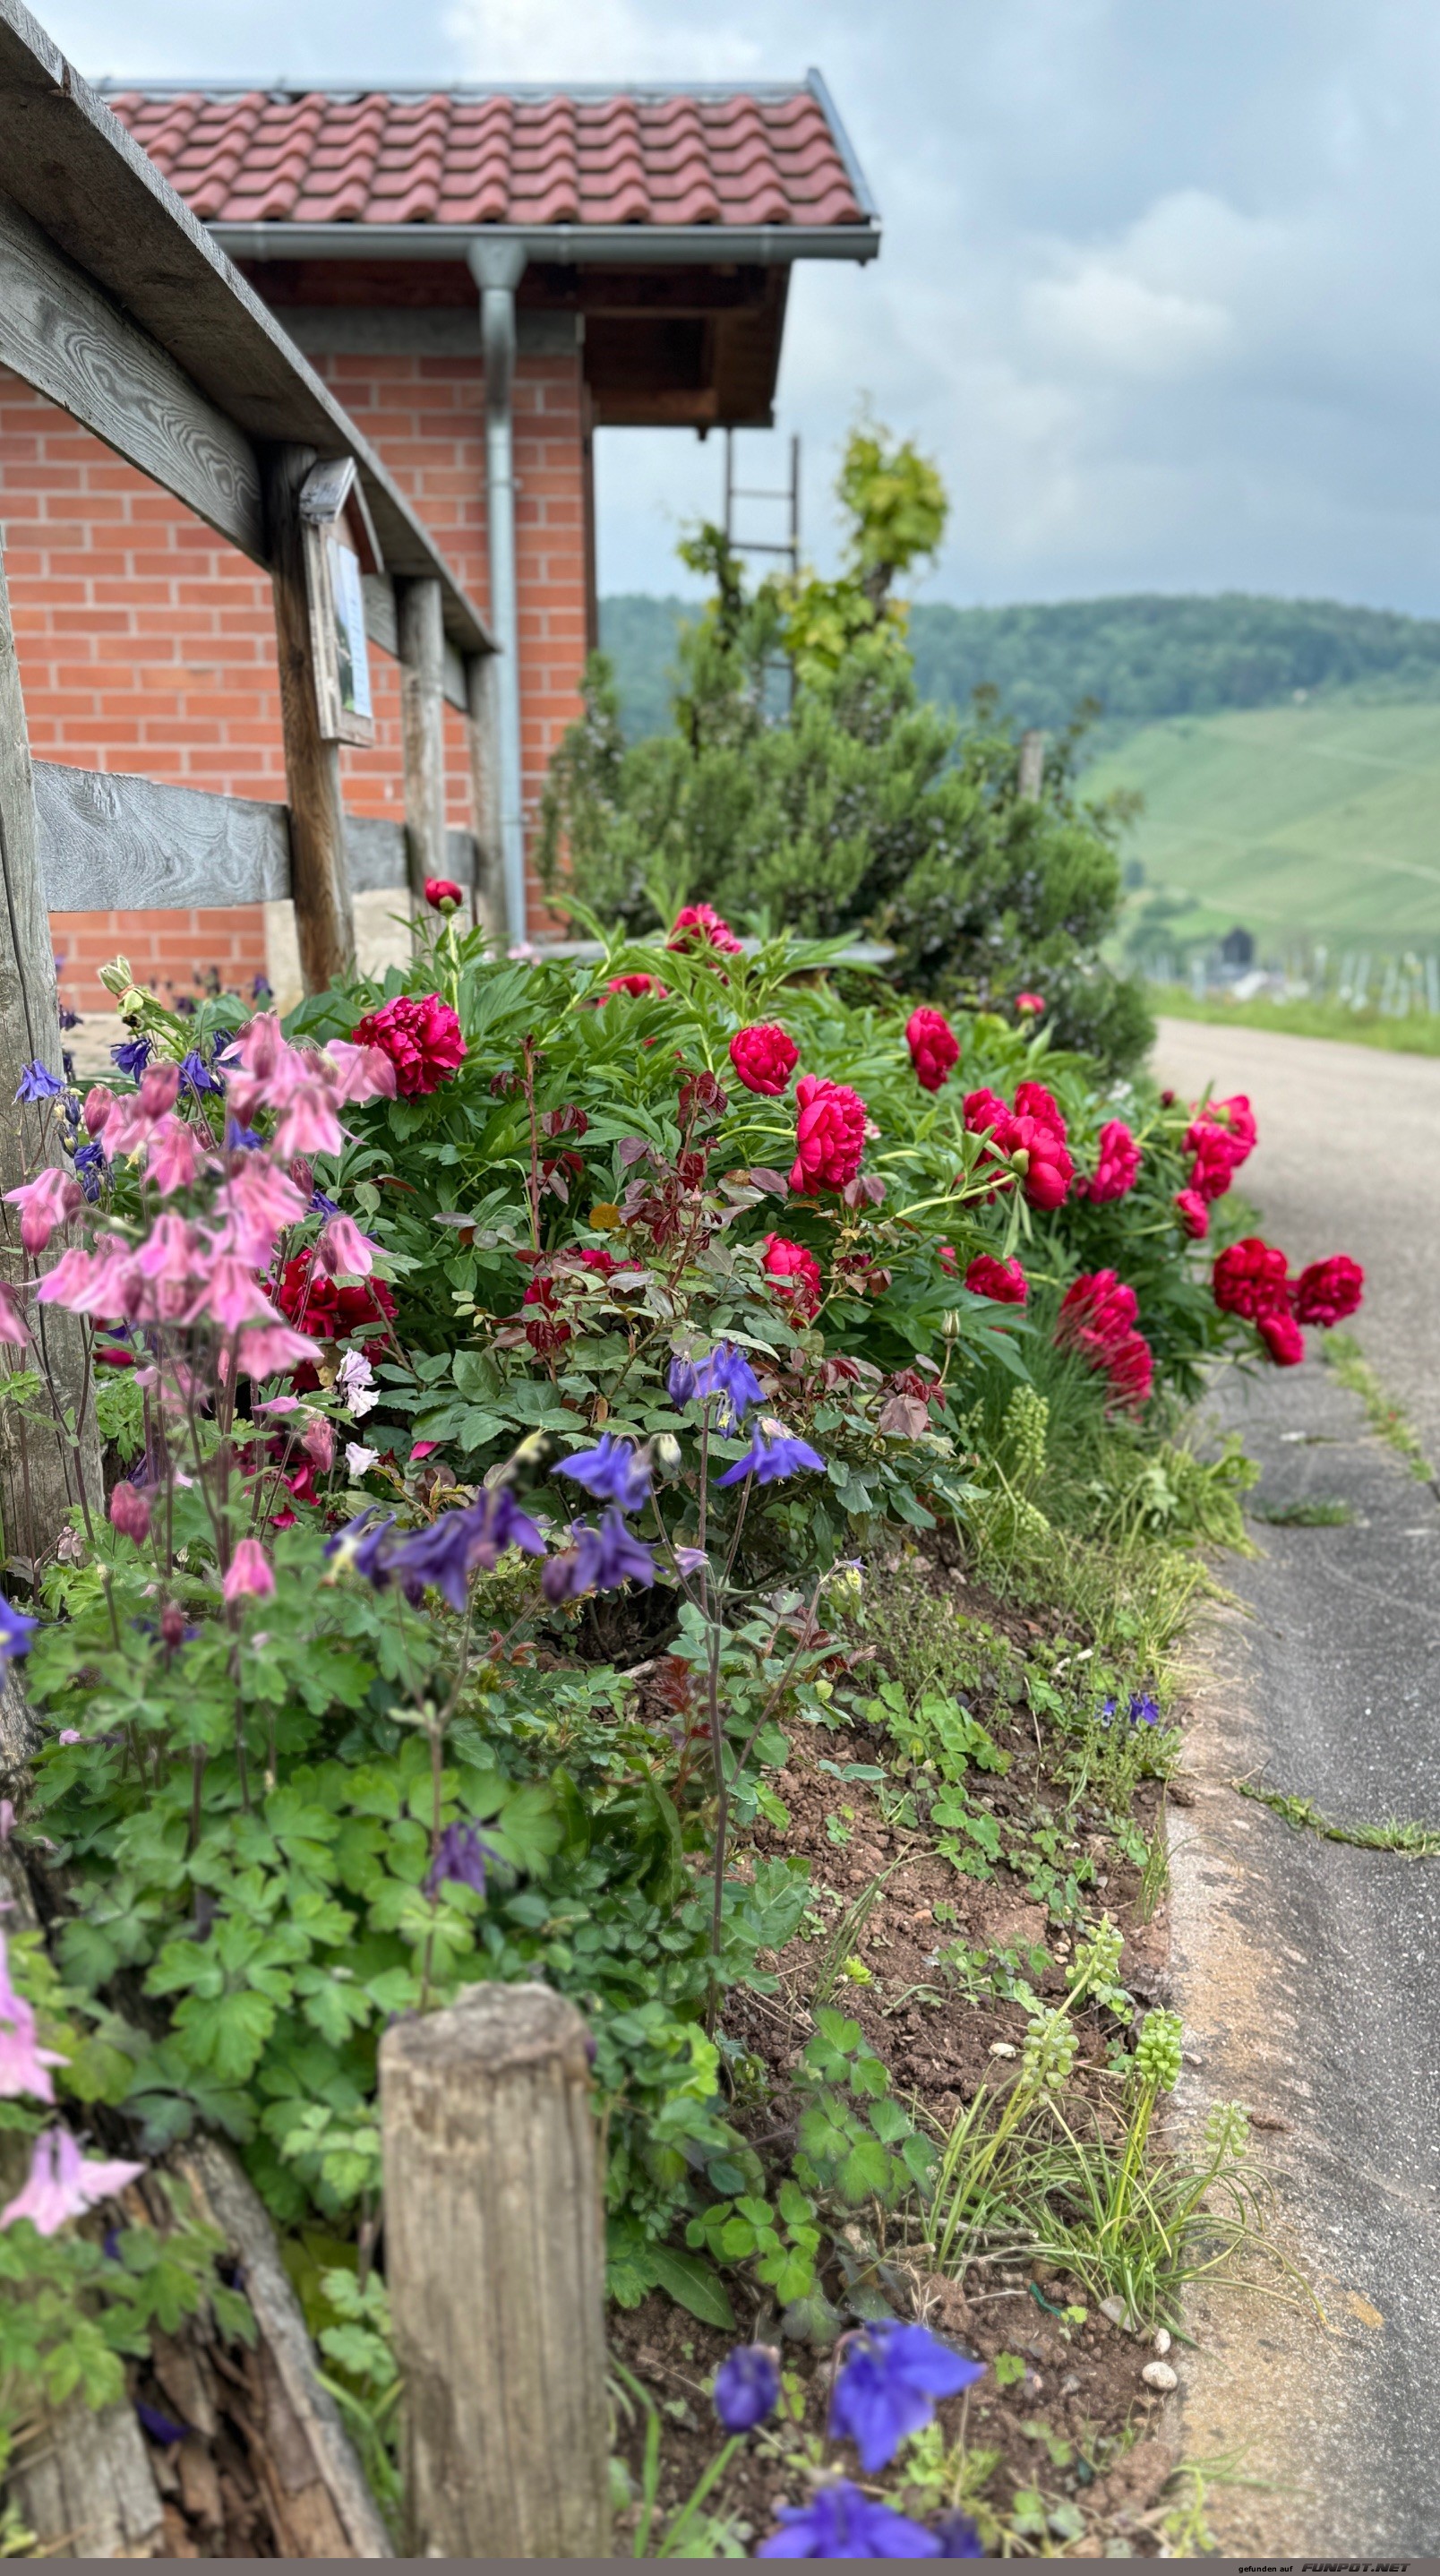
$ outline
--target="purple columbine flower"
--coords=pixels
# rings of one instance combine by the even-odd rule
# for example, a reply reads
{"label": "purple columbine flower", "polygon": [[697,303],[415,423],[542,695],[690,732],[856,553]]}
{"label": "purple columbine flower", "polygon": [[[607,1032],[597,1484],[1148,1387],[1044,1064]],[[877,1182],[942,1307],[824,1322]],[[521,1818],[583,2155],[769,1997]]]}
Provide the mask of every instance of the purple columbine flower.
{"label": "purple columbine flower", "polygon": [[62,1081],[37,1060],[28,1063],[22,1068],[20,1080],[15,1097],[16,1103],[35,1104],[61,1096],[64,1086]]}
{"label": "purple columbine flower", "polygon": [[986,2551],[974,2522],[967,2516],[957,2511],[943,2517],[933,2528],[941,2544],[939,2553],[942,2557],[963,2558],[985,2558]]}
{"label": "purple columbine flower", "polygon": [[390,1578],[384,1560],[385,1544],[397,1518],[393,1512],[378,1518],[379,1506],[373,1503],[351,1519],[325,1543],[324,1553],[328,1559],[340,1555],[363,1578],[379,1589],[384,1589]]}
{"label": "purple columbine flower", "polygon": [[651,1473],[648,1460],[638,1457],[634,1442],[602,1434],[597,1449],[575,1454],[556,1467],[555,1474],[579,1483],[597,1500],[618,1505],[623,1513],[639,1512],[650,1497]]}
{"label": "purple columbine flower", "polygon": [[434,1858],[424,1883],[425,1894],[433,1898],[447,1879],[468,1886],[483,1898],[486,1892],[486,1864],[502,1857],[497,1849],[485,1839],[473,1824],[457,1821],[445,1827],[440,1834]]}
{"label": "purple columbine flower", "polygon": [[138,1081],[152,1055],[152,1042],[148,1036],[139,1035],[114,1046],[110,1049],[112,1060],[121,1072]]}
{"label": "purple columbine flower", "polygon": [[[185,2439],[187,2429],[185,2425],[174,2421],[159,2410],[142,2400],[133,2400],[135,2414],[144,2431],[158,2444],[168,2449]],[[111,2238],[107,2235],[106,2248],[108,2253]],[[117,2239],[115,2259],[120,2259]]]}
{"label": "purple columbine flower", "polygon": [[871,2326],[849,2347],[832,2395],[829,2428],[832,2439],[849,2438],[855,2442],[863,2469],[870,2475],[888,2464],[904,2439],[931,2421],[937,2399],[958,2394],[983,2375],[985,2365],[954,2352],[923,2326],[884,2322]]}
{"label": "purple columbine flower", "polygon": [[807,2507],[776,2507],[776,2518],[784,2528],[757,2546],[756,2558],[920,2558],[941,2555],[941,2545],[935,2535],[884,2504],[873,2502],[847,2479],[818,2490]]}
{"label": "purple columbine flower", "polygon": [[654,1552],[631,1533],[617,1507],[612,1506],[604,1515],[599,1528],[572,1523],[570,1548],[549,1558],[540,1577],[547,1600],[556,1605],[596,1590],[614,1590],[629,1579],[646,1588],[653,1584],[655,1575]]}
{"label": "purple columbine flower", "polygon": [[14,1657],[28,1652],[39,1624],[38,1620],[18,1611],[0,1593],[0,1671]]}
{"label": "purple columbine flower", "polygon": [[773,2411],[779,2397],[780,2381],[774,2353],[767,2346],[749,2345],[732,2349],[717,2371],[711,2397],[720,2423],[731,2433],[742,2433],[765,2421]]}
{"label": "purple columbine flower", "polygon": [[1153,1726],[1160,1723],[1161,1715],[1158,1701],[1149,1690],[1132,1697],[1129,1704],[1129,1720],[1132,1726],[1142,1724]]}
{"label": "purple columbine flower", "polygon": [[766,1485],[803,1472],[823,1472],[826,1463],[812,1447],[801,1439],[779,1432],[767,1439],[759,1429],[752,1434],[749,1448],[731,1468],[714,1480],[721,1487],[735,1486],[753,1475],[758,1485]]}
{"label": "purple columbine flower", "polygon": [[73,1149],[72,1160],[86,1200],[90,1202],[98,1201],[101,1196],[105,1163],[103,1149],[99,1141],[90,1141]]}
{"label": "purple columbine flower", "polygon": [[258,973],[253,980],[251,990],[253,1000],[258,1005],[268,1001],[273,997],[273,988],[264,975]]}
{"label": "purple columbine flower", "polygon": [[338,1204],[317,1187],[313,1190],[309,1205],[309,1212],[322,1218],[328,1218],[339,1213]]}
{"label": "purple columbine flower", "polygon": [[262,1140],[258,1132],[231,1119],[227,1122],[225,1142],[228,1149],[252,1151],[261,1147]]}
{"label": "purple columbine flower", "polygon": [[68,1032],[80,1025],[82,1015],[62,1003],[59,1007],[58,1018],[62,1032]]}
{"label": "purple columbine flower", "polygon": [[672,1400],[680,1410],[692,1402],[702,1402],[719,1395],[726,1414],[738,1421],[750,1405],[762,1400],[762,1389],[749,1363],[735,1345],[722,1342],[699,1363],[677,1357],[672,1363],[667,1382]]}
{"label": "purple columbine flower", "polygon": [[188,1087],[197,1098],[209,1094],[221,1094],[225,1088],[224,1083],[208,1063],[201,1051],[192,1049],[181,1060],[182,1087]]}
{"label": "purple columbine flower", "polygon": [[442,1514],[432,1525],[409,1535],[395,1545],[383,1562],[385,1578],[398,1580],[412,1606],[418,1606],[427,1585],[435,1587],[458,1614],[465,1610],[470,1575],[478,1568],[492,1571],[500,1555],[513,1545],[536,1557],[545,1555],[545,1543],[534,1521],[519,1507],[509,1486],[485,1487],[472,1504]]}

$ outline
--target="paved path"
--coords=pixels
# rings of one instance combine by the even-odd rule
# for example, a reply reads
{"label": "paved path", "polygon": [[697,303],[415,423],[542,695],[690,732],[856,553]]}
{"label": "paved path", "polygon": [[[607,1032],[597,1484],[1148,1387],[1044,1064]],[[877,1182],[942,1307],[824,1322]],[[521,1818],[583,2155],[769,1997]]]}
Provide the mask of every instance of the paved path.
{"label": "paved path", "polygon": [[[1440,2555],[1440,1865],[1300,1835],[1229,1786],[1238,1775],[1304,1796],[1343,1821],[1440,1820],[1440,1513],[1433,1493],[1369,1433],[1359,1404],[1312,1360],[1303,1369],[1221,1381],[1213,1405],[1264,1465],[1258,1500],[1345,1499],[1356,1515],[1348,1527],[1256,1527],[1264,1557],[1223,1571],[1241,1606],[1213,1624],[1186,1757],[1196,1803],[1175,1815],[1172,1926],[1176,2000],[1188,2030],[1181,2110],[1236,2097],[1273,2123],[1260,2134],[1294,2244],[1325,2301],[1327,2332],[1266,2306],[1218,2305],[1184,2384],[1186,2448],[1210,2455],[1246,2442],[1265,2489],[1220,2491],[1215,2520],[1227,2546],[1242,2553]],[[1440,1447],[1440,1062],[1172,1021],[1162,1026],[1156,1068],[1179,1089],[1248,1090],[1263,1142],[1245,1172],[1246,1191],[1295,1262],[1344,1247],[1367,1265],[1367,1301],[1356,1327],[1368,1356],[1410,1407],[1434,1456]]]}

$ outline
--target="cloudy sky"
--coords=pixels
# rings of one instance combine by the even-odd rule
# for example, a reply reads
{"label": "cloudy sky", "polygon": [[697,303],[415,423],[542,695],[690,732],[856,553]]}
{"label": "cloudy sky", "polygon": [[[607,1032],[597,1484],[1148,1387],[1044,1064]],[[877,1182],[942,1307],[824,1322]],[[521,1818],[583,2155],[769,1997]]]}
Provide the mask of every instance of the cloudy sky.
{"label": "cloudy sky", "polygon": [[[839,441],[860,397],[938,458],[953,496],[951,534],[927,595],[985,602],[1155,589],[1255,589],[1440,613],[1440,11],[1428,0],[920,0],[449,0],[157,0],[38,0],[43,22],[87,74],[397,81],[791,77],[820,64],[885,217],[884,249],[874,267],[802,265],[792,294],[778,420],[804,437],[807,545],[823,562],[833,542],[827,495]],[[671,550],[681,522],[718,504],[721,446],[678,434],[607,432],[600,463],[602,588],[677,588]],[[781,466],[779,440],[744,441],[756,481]]]}

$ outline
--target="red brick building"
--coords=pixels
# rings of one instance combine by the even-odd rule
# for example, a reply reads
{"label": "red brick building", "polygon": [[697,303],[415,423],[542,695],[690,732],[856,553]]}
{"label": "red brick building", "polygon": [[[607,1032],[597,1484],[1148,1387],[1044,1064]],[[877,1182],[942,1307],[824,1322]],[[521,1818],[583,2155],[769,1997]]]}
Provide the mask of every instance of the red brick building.
{"label": "red brick building", "polygon": [[[108,103],[240,266],[382,456],[501,641],[501,815],[514,884],[550,751],[577,709],[577,683],[596,625],[592,434],[599,425],[764,426],[770,423],[791,268],[800,257],[872,258],[880,235],[862,175],[818,75],[793,88],[415,94],[110,91]],[[269,584],[254,567],[45,400],[0,370],[0,506],[33,752],[39,757],[270,799],[285,796]],[[94,968],[122,945],[143,976],[180,981],[213,962],[232,983],[264,970],[265,916],[254,906],[229,913],[55,916],[68,999],[95,1006]],[[342,753],[347,807],[400,818],[396,665],[376,655],[377,746]],[[471,821],[460,719],[449,716],[452,822]]]}

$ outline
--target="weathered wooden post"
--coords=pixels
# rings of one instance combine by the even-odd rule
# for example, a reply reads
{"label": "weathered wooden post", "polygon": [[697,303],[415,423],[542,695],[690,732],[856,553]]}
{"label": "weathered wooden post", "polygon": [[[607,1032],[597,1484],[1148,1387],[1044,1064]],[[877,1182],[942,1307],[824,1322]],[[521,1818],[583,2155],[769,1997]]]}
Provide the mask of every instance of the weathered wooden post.
{"label": "weathered wooden post", "polygon": [[443,707],[444,641],[442,592],[439,580],[425,576],[397,583],[397,625],[400,672],[407,858],[410,891],[418,907],[422,906],[426,879],[447,876]]}
{"label": "weathered wooden post", "polygon": [[422,2557],[541,2559],[607,2556],[609,2520],[602,2253],[587,2029],[575,2008],[542,1984],[478,1985],[447,2010],[394,2026],[381,2043],[386,2272],[405,2393],[406,2554]]}
{"label": "weathered wooden post", "polygon": [[473,654],[466,659],[467,724],[477,862],[474,908],[476,921],[500,945],[524,937],[524,924],[511,926],[506,908],[500,809],[499,767],[494,654]]}
{"label": "weathered wooden post", "polygon": [[1017,793],[1019,801],[1039,802],[1043,793],[1045,736],[1042,730],[1029,729],[1022,734],[1019,751],[1019,767]]}
{"label": "weathered wooden post", "polygon": [[[0,546],[0,870],[4,898],[0,908],[0,1195],[59,1159],[50,1104],[26,1109],[14,1101],[24,1065],[37,1061],[55,1075],[61,1070],[61,1034],[54,958],[37,846],[34,791],[22,690],[4,564]],[[80,1325],[60,1310],[31,1308],[37,1344],[57,1400],[72,1426],[47,1429],[6,1414],[0,1437],[0,1537],[5,1555],[35,1564],[48,1553],[74,1505],[85,1498],[94,1512],[101,1503],[100,1459]],[[4,1206],[0,1256],[7,1281],[19,1283],[29,1266],[19,1242],[18,1211]],[[29,1363],[30,1353],[4,1350],[2,1375]]]}
{"label": "weathered wooden post", "polygon": [[292,891],[302,974],[307,994],[322,990],[347,966],[354,953],[354,933],[341,797],[338,741],[323,738],[314,667],[301,490],[316,460],[313,449],[288,444],[273,450],[266,464],[265,485],[290,827]]}

